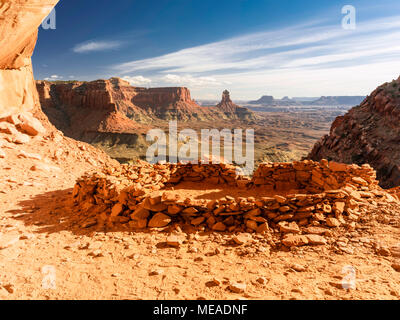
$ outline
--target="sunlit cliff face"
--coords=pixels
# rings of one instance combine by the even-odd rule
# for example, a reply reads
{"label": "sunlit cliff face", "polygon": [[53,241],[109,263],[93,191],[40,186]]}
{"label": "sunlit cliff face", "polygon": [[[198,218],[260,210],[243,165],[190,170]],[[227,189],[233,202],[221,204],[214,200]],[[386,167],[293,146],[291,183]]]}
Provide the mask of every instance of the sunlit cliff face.
{"label": "sunlit cliff face", "polygon": [[37,39],[38,28],[42,21],[50,12],[59,0],[5,0],[0,3],[0,16],[2,17],[0,29],[0,116],[25,111],[35,110],[39,105],[33,76],[31,58]]}

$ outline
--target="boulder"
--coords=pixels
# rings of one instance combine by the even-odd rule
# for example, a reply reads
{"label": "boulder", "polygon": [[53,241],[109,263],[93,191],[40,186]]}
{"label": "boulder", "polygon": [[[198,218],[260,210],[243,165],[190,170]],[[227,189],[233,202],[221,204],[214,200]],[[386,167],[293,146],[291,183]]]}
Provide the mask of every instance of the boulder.
{"label": "boulder", "polygon": [[161,228],[166,226],[172,221],[170,217],[160,212],[158,213],[156,213],[150,220],[148,224],[148,227],[153,228]]}
{"label": "boulder", "polygon": [[24,113],[19,115],[19,122],[16,126],[17,129],[21,132],[27,134],[31,136],[34,136],[45,133],[46,131],[45,129],[39,120],[35,118],[31,115],[27,113]]}
{"label": "boulder", "polygon": [[288,247],[294,247],[301,246],[305,245],[309,243],[307,236],[301,235],[296,235],[290,234],[286,236],[285,237],[282,241],[282,245],[283,244]]}
{"label": "boulder", "polygon": [[278,224],[279,227],[281,232],[286,233],[298,234],[300,233],[300,229],[296,222],[289,222],[283,221]]}

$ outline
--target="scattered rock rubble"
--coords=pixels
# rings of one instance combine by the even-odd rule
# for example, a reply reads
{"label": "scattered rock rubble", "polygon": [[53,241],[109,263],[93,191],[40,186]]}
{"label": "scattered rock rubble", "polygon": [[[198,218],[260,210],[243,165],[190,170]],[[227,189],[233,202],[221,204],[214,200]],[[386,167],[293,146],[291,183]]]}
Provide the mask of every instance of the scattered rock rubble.
{"label": "scattered rock rubble", "polygon": [[[238,175],[235,166],[224,164],[149,164],[141,161],[136,165],[125,165],[118,168],[107,168],[104,172],[91,175],[85,175],[77,181],[72,195],[82,217],[81,223],[82,227],[95,226],[108,228],[116,224],[124,224],[133,229],[156,228],[163,228],[178,222],[202,230],[221,232],[242,233],[279,234],[281,244],[288,247],[308,245],[325,245],[333,230],[353,231],[363,216],[368,214],[368,206],[380,203],[399,203],[397,198],[379,187],[375,172],[369,165],[346,165],[324,160],[320,162],[306,160],[301,162],[287,163],[265,163],[259,166],[252,178]],[[218,185],[229,190],[237,189],[245,191],[254,190],[258,197],[232,197],[227,195],[219,199],[198,199],[191,197],[183,197],[172,189],[185,181],[199,183],[199,189],[205,183]],[[245,242],[242,235],[232,240],[238,244]],[[170,244],[178,246],[179,241],[169,239]]]}
{"label": "scattered rock rubble", "polygon": [[15,114],[0,118],[0,133],[5,134],[5,140],[11,143],[20,144],[24,144],[29,142],[33,137],[44,134],[46,131],[40,121],[34,117],[31,113],[25,112],[18,115]]}
{"label": "scattered rock rubble", "polygon": [[383,84],[375,90],[359,105],[351,109],[343,116],[337,117],[333,123],[329,134],[323,137],[314,146],[311,152],[309,153],[308,158],[317,161],[323,158],[343,163],[369,164],[376,170],[378,179],[382,187],[387,188],[396,187],[400,185],[400,148],[398,148],[400,129],[398,124],[400,119],[400,97],[399,93],[400,83],[400,78]]}

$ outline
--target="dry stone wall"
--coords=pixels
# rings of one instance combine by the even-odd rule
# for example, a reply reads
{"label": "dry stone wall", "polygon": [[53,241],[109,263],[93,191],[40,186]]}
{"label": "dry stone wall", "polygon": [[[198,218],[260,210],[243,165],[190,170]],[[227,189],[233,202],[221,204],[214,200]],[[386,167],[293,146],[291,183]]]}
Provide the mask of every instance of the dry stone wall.
{"label": "dry stone wall", "polygon": [[373,188],[377,186],[376,175],[374,170],[368,165],[364,165],[360,167],[356,165],[347,165],[334,162],[329,162],[325,160],[318,162],[308,161],[288,163],[272,163],[261,164],[255,173],[251,183],[256,186],[262,186],[267,189],[273,191],[287,191],[300,189],[308,192],[315,193],[321,192],[327,190],[332,190],[342,188],[348,183],[358,185],[369,186],[369,188]]}
{"label": "dry stone wall", "polygon": [[[73,192],[74,200],[82,215],[82,227],[98,225],[107,227],[119,223],[134,229],[155,228],[162,228],[175,223],[190,225],[196,228],[221,232],[249,232],[266,233],[277,230],[286,236],[281,240],[284,245],[291,246],[310,244],[318,245],[327,242],[323,236],[332,228],[344,227],[351,230],[366,212],[365,206],[368,201],[399,201],[378,187],[374,171],[368,166],[345,165],[326,161],[316,162],[306,160],[302,162],[268,164],[261,164],[251,179],[238,175],[234,166],[223,164],[198,165],[186,164],[160,164],[152,165],[142,162],[137,165],[106,169],[104,173],[84,176],[78,181]],[[197,199],[193,197],[183,197],[177,192],[166,187],[176,186],[185,181],[203,183],[206,188],[208,183],[228,189],[226,195],[219,199]],[[244,197],[229,197],[229,190],[234,190],[253,191],[258,196]]]}

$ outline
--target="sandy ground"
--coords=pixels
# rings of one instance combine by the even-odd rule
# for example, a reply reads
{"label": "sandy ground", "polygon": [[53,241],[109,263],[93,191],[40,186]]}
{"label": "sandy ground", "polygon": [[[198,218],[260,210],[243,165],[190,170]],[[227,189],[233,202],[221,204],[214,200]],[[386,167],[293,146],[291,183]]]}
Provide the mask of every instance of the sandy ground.
{"label": "sandy ground", "polygon": [[269,192],[264,188],[258,187],[254,187],[251,189],[244,189],[234,188],[228,185],[218,185],[207,183],[186,182],[182,182],[175,186],[163,189],[167,191],[174,191],[174,193],[179,195],[183,199],[188,198],[198,200],[215,200],[223,198],[226,196],[229,196],[234,198],[243,197],[245,198],[252,197],[258,198],[263,197],[270,197],[274,195],[280,195],[284,196],[288,194],[303,194],[306,192],[299,190],[293,190],[278,192],[279,191]]}
{"label": "sandy ground", "polygon": [[[38,148],[34,146],[5,149],[8,158],[0,160],[0,299],[400,299],[400,267],[396,266],[400,261],[400,220],[398,211],[392,210],[371,212],[355,232],[336,238],[330,245],[319,247],[303,247],[290,250],[271,248],[262,235],[251,235],[246,243],[240,246],[231,244],[233,234],[186,232],[184,227],[180,235],[186,239],[179,247],[175,248],[164,245],[170,229],[141,232],[133,232],[123,225],[115,230],[97,230],[96,226],[81,229],[79,212],[73,210],[70,194],[75,180],[85,168],[63,161],[48,160],[48,165],[57,166],[62,170],[38,171],[29,170],[36,160],[17,157],[22,148],[28,153]],[[238,287],[234,283],[245,284],[244,292],[235,293],[231,285]],[[42,161],[46,161],[49,152],[42,149]],[[192,190],[190,195],[201,196],[203,192]],[[377,244],[389,249],[376,251]],[[184,187],[178,192],[187,193]],[[218,188],[210,192],[219,193]]]}

